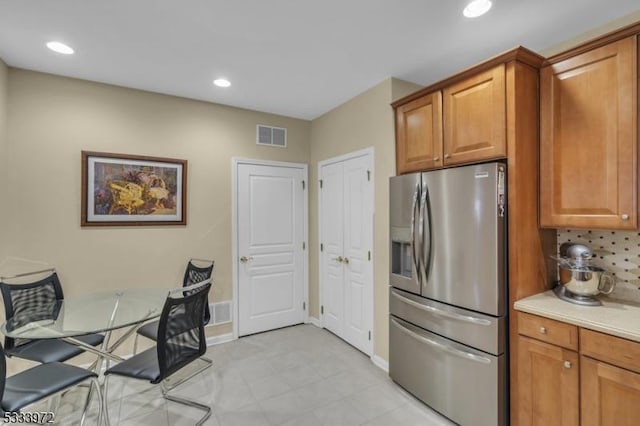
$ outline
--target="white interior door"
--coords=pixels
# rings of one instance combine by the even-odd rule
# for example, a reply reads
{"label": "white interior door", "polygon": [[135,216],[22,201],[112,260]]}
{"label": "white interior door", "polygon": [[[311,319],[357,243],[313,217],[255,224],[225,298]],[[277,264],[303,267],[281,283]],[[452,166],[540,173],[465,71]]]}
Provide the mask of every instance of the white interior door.
{"label": "white interior door", "polygon": [[237,209],[238,311],[238,332],[240,336],[300,323],[304,320],[303,313],[305,273],[303,250],[305,224],[304,185],[306,178],[306,169],[290,167],[248,164],[237,164]]}
{"label": "white interior door", "polygon": [[322,303],[323,326],[338,336],[342,336],[344,320],[344,299],[343,294],[345,271],[343,260],[344,240],[343,208],[344,198],[343,163],[335,163],[324,166],[321,171],[322,181],[320,212],[322,233],[321,241],[323,246],[322,251],[322,290],[323,294]]}
{"label": "white interior door", "polygon": [[373,324],[373,265],[372,261],[373,235],[373,160],[370,151],[321,162],[320,173],[322,184],[320,195],[320,221],[322,250],[320,258],[321,266],[321,280],[322,316],[323,326],[370,356],[373,350],[371,335]]}
{"label": "white interior door", "polygon": [[371,174],[371,160],[368,155],[344,161],[344,251],[345,273],[345,297],[344,339],[365,353],[372,351],[371,336],[373,321],[373,270],[371,256],[371,252],[373,244],[373,211],[371,191],[373,184]]}

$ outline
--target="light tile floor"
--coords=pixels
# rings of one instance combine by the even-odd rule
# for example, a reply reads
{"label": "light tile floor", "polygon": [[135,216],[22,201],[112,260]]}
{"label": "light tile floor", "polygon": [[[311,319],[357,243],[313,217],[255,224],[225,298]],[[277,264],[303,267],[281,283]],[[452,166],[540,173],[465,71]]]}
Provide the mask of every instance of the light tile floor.
{"label": "light tile floor", "polygon": [[[213,413],[205,425],[224,426],[353,426],[409,426],[452,425],[448,421],[418,401],[391,381],[385,372],[372,364],[369,358],[330,333],[312,325],[300,325],[246,337],[227,343],[208,348],[208,356],[215,362],[212,367],[174,390],[175,394],[195,399],[211,406]],[[113,377],[109,382],[109,414],[112,425],[126,426],[141,425],[157,426],[194,425],[202,411],[164,400],[159,389],[144,382]],[[78,389],[65,394],[57,414],[59,424],[70,425],[78,423],[78,411],[87,390]],[[96,424],[93,416],[88,424]]]}

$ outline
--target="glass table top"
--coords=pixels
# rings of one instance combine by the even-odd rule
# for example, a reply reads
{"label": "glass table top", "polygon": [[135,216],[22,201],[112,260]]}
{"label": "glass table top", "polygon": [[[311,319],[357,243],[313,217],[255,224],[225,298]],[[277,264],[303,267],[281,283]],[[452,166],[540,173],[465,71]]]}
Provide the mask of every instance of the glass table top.
{"label": "glass table top", "polygon": [[102,292],[66,298],[36,312],[26,312],[16,315],[0,327],[0,331],[7,337],[25,339],[40,339],[70,337],[116,329],[140,323],[160,316],[170,289],[133,289],[118,291]]}

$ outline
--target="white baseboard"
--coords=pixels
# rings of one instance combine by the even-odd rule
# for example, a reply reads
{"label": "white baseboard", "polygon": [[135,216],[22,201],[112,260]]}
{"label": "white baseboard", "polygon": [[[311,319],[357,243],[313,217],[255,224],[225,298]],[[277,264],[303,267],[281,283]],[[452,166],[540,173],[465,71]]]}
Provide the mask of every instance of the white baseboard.
{"label": "white baseboard", "polygon": [[206,340],[207,346],[211,346],[228,342],[235,340],[233,336],[233,333],[229,333],[225,334],[208,337]]}
{"label": "white baseboard", "polygon": [[305,323],[309,323],[317,327],[322,328],[322,326],[321,322],[318,318],[312,317],[308,317],[305,322]]}
{"label": "white baseboard", "polygon": [[388,362],[379,356],[374,354],[371,358],[373,364],[380,368],[384,371],[388,373],[389,371],[389,367]]}

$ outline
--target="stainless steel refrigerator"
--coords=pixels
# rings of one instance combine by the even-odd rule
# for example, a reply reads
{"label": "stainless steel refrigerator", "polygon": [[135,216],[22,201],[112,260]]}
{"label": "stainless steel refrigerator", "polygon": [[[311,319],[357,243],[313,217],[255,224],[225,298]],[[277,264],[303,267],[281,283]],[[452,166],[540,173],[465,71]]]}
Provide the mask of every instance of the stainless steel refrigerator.
{"label": "stainless steel refrigerator", "polygon": [[479,426],[508,424],[507,320],[506,249],[506,164],[495,162],[392,177],[390,181],[390,323],[389,374],[394,381],[437,411],[459,424]]}

